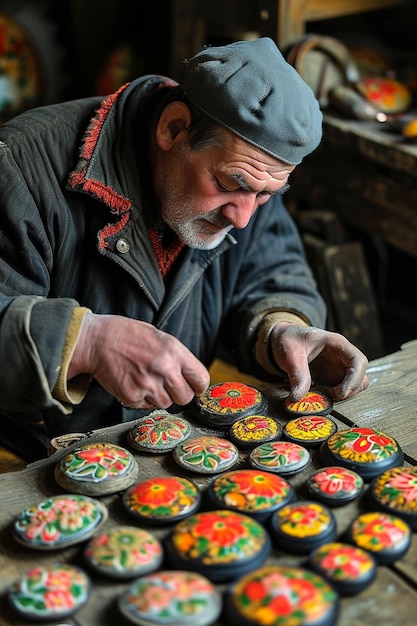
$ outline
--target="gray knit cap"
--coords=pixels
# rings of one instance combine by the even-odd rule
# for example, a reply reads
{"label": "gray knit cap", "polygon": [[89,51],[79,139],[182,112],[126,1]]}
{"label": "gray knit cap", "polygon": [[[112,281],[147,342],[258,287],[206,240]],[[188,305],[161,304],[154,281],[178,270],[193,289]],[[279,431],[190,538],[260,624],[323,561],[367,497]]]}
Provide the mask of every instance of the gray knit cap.
{"label": "gray knit cap", "polygon": [[285,59],[272,39],[265,37],[254,40],[241,41],[218,47],[208,47],[195,55],[186,64],[182,81],[183,90],[190,99],[208,115],[243,139],[283,162],[293,165],[299,164],[305,156],[314,150],[320,142],[322,133],[322,115],[318,102],[311,89],[298,73]]}

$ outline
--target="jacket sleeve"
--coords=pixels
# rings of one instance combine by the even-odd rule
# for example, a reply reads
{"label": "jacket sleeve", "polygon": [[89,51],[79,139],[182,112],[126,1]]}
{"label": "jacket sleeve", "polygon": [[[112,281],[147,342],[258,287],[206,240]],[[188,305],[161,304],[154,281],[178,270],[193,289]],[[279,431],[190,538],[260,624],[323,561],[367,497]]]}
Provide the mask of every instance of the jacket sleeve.
{"label": "jacket sleeve", "polygon": [[[43,190],[42,179],[36,177],[37,171],[41,171],[41,165],[34,155],[24,149],[17,139],[13,146],[13,152],[20,152],[20,168],[17,164],[8,145],[0,141],[0,410],[13,413],[22,412],[35,413],[43,409],[56,408],[63,413],[69,413],[69,407],[53,397],[52,391],[58,379],[67,331],[75,308],[80,305],[72,298],[49,298],[54,266],[53,261],[55,248],[59,245],[60,237],[53,214],[44,213],[41,218],[39,190]],[[44,206],[54,204],[54,197],[44,199]],[[48,174],[53,177],[52,171]]]}
{"label": "jacket sleeve", "polygon": [[33,413],[42,409],[55,407],[65,414],[69,413],[71,409],[53,396],[52,392],[54,388],[60,371],[66,333],[73,311],[77,307],[77,303],[69,299],[46,299],[36,296],[22,295],[11,298],[0,296],[1,319],[0,324],[0,353],[1,357],[0,374],[0,410],[7,412],[26,412]]}

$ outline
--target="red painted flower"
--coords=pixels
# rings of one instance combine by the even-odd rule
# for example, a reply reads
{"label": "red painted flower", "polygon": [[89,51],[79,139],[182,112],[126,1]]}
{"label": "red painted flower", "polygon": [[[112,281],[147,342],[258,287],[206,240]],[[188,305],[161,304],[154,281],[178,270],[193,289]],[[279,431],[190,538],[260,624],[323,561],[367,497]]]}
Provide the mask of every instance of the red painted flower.
{"label": "red painted flower", "polygon": [[264,586],[262,582],[255,580],[250,582],[244,587],[244,592],[247,597],[251,602],[255,602],[262,601],[266,595],[266,591]]}
{"label": "red painted flower", "polygon": [[389,486],[394,489],[400,491],[402,496],[408,505],[413,502],[417,502],[417,476],[415,472],[402,471],[402,472],[395,475],[389,480]]}
{"label": "red painted flower", "polygon": [[342,491],[347,492],[353,492],[357,487],[357,479],[354,474],[348,473],[342,468],[324,468],[323,470],[314,475],[314,479],[323,493],[334,494]]}
{"label": "red painted flower", "polygon": [[314,522],[319,519],[320,515],[319,511],[314,507],[302,504],[294,505],[289,508],[288,520],[295,525],[300,524],[304,525],[308,525]]}
{"label": "red painted flower", "polygon": [[44,597],[46,607],[52,611],[60,611],[72,608],[75,604],[75,599],[72,593],[68,590],[58,589],[46,591]]}
{"label": "red painted flower", "polygon": [[288,397],[286,401],[286,406],[289,410],[297,412],[304,412],[308,413],[321,412],[329,407],[329,401],[326,397],[319,393],[315,392],[308,392],[301,400],[294,402],[290,402]]}
{"label": "red painted flower", "polygon": [[252,387],[241,383],[231,382],[227,382],[222,384],[213,386],[211,393],[212,398],[218,399],[221,408],[226,409],[238,410],[250,407],[256,404],[259,400],[259,391]]}
{"label": "red painted flower", "polygon": [[403,530],[396,524],[388,520],[383,516],[376,519],[367,524],[364,531],[371,537],[377,537],[378,541],[382,546],[387,547],[394,546],[397,542],[401,541],[404,536]]}
{"label": "red painted flower", "polygon": [[222,516],[215,512],[208,513],[201,517],[195,528],[196,533],[204,537],[210,542],[224,547],[234,545],[238,539],[247,534],[244,524],[244,520],[237,516],[231,514],[226,516]]}
{"label": "red painted flower", "polygon": [[79,458],[84,459],[88,463],[94,464],[98,463],[105,466],[113,463],[117,457],[124,458],[128,458],[128,453],[121,449],[114,450],[112,447],[109,447],[104,444],[99,444],[77,451],[76,453]]}
{"label": "red painted flower", "polygon": [[253,470],[242,470],[233,473],[231,480],[236,484],[238,492],[249,494],[255,494],[262,497],[271,498],[275,497],[288,491],[288,483],[280,477],[271,473]]}
{"label": "red painted flower", "polygon": [[375,432],[375,433],[369,436],[369,440],[377,445],[382,448],[383,448],[388,445],[392,445],[393,444],[393,440],[391,438],[384,435],[380,433]]}
{"label": "red painted flower", "polygon": [[356,578],[361,575],[362,572],[368,570],[372,565],[372,564],[365,551],[364,553],[349,546],[344,546],[340,545],[329,549],[329,552],[321,558],[321,563],[324,569],[337,573],[339,578],[345,578],[346,576],[350,578]]}
{"label": "red painted flower", "polygon": [[352,449],[359,454],[368,452],[376,445],[380,448],[384,448],[385,446],[392,445],[393,443],[392,439],[383,435],[383,434],[377,432],[372,429],[364,428],[359,428],[354,430],[352,431],[358,433],[358,437],[352,444]]}
{"label": "red painted flower", "polygon": [[290,598],[286,594],[281,593],[280,595],[274,596],[268,604],[269,608],[273,613],[281,618],[286,615],[290,615],[294,612],[294,608]]}
{"label": "red painted flower", "polygon": [[166,478],[158,478],[150,479],[138,484],[130,493],[130,497],[142,506],[146,506],[155,507],[163,505],[168,505],[176,500],[177,494],[183,490],[183,487],[179,481],[175,480],[175,478],[168,477]]}

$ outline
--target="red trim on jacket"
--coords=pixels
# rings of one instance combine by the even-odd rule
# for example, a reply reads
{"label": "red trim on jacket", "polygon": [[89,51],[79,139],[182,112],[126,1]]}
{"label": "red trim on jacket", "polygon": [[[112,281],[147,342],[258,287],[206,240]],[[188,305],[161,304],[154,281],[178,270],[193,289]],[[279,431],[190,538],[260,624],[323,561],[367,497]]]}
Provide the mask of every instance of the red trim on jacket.
{"label": "red trim on jacket", "polygon": [[148,233],[160,271],[163,279],[165,279],[174,262],[180,253],[184,246],[184,243],[179,240],[177,236],[175,236],[174,240],[165,248],[160,240],[159,232],[154,229],[149,229]]}
{"label": "red trim on jacket", "polygon": [[129,219],[131,203],[128,199],[115,192],[115,190],[99,181],[92,179],[86,179],[87,168],[90,161],[103,125],[112,107],[119,96],[130,83],[126,83],[115,92],[103,100],[94,117],[91,121],[84,137],[82,146],[80,152],[80,165],[82,162],[82,167],[78,170],[71,172],[69,179],[69,184],[71,188],[80,187],[84,191],[95,197],[110,207],[111,211],[122,217],[116,223],[110,224],[99,232],[99,248],[102,250],[108,246],[107,239],[109,236],[114,235],[121,231]]}

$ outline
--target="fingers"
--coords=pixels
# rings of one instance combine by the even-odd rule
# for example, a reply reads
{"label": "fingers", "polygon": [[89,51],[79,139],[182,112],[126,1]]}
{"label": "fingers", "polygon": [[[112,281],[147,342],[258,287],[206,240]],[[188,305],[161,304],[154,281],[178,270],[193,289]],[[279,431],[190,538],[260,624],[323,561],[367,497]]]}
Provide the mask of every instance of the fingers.
{"label": "fingers", "polygon": [[92,316],[95,323],[89,326],[90,333],[86,333],[82,352],[89,356],[87,365],[82,364],[82,369],[74,367],[74,375],[88,372],[112,395],[126,407],[138,409],[167,408],[173,404],[186,405],[193,399],[194,395],[202,393],[209,385],[209,372],[188,348],[173,336],[158,329],[148,323],[119,316]]}
{"label": "fingers", "polygon": [[359,383],[355,385],[350,383],[347,387],[344,382],[340,385],[330,388],[333,398],[337,401],[345,400],[354,396],[364,391],[368,388],[370,383],[368,377],[365,375]]}
{"label": "fingers", "polygon": [[369,385],[369,380],[366,374],[368,364],[368,360],[365,355],[345,338],[339,336],[340,345],[338,352],[339,359],[341,363],[340,382],[333,387],[333,396],[335,400],[343,400],[353,396],[360,392],[365,390]]}
{"label": "fingers", "polygon": [[295,328],[290,328],[286,335],[280,334],[271,335],[271,345],[272,353],[279,368],[287,374],[290,385],[290,400],[295,401],[300,400],[307,393],[311,386],[311,376],[309,367],[308,356],[304,342],[299,341],[298,337],[294,332]]}
{"label": "fingers", "polygon": [[[128,408],[143,409],[168,408],[173,404],[184,406],[190,403],[194,396],[203,393],[207,388],[210,383],[210,375],[208,371],[201,362],[191,355],[193,357],[187,360],[187,364],[178,372],[173,371],[175,366],[171,367],[169,372],[164,377],[163,375],[148,377],[147,382],[147,388],[143,389],[140,385],[136,386],[130,393],[126,393],[123,398],[118,398],[122,405]],[[188,361],[192,361],[194,367],[190,367]]]}
{"label": "fingers", "polygon": [[368,363],[366,356],[343,336],[337,333],[309,327],[304,327],[279,323],[271,333],[271,343],[272,353],[278,366],[287,374],[290,384],[290,397],[292,401],[297,401],[306,394],[313,384],[317,384],[327,388],[335,400],[343,400],[355,395],[369,386],[369,381],[366,375]]}

